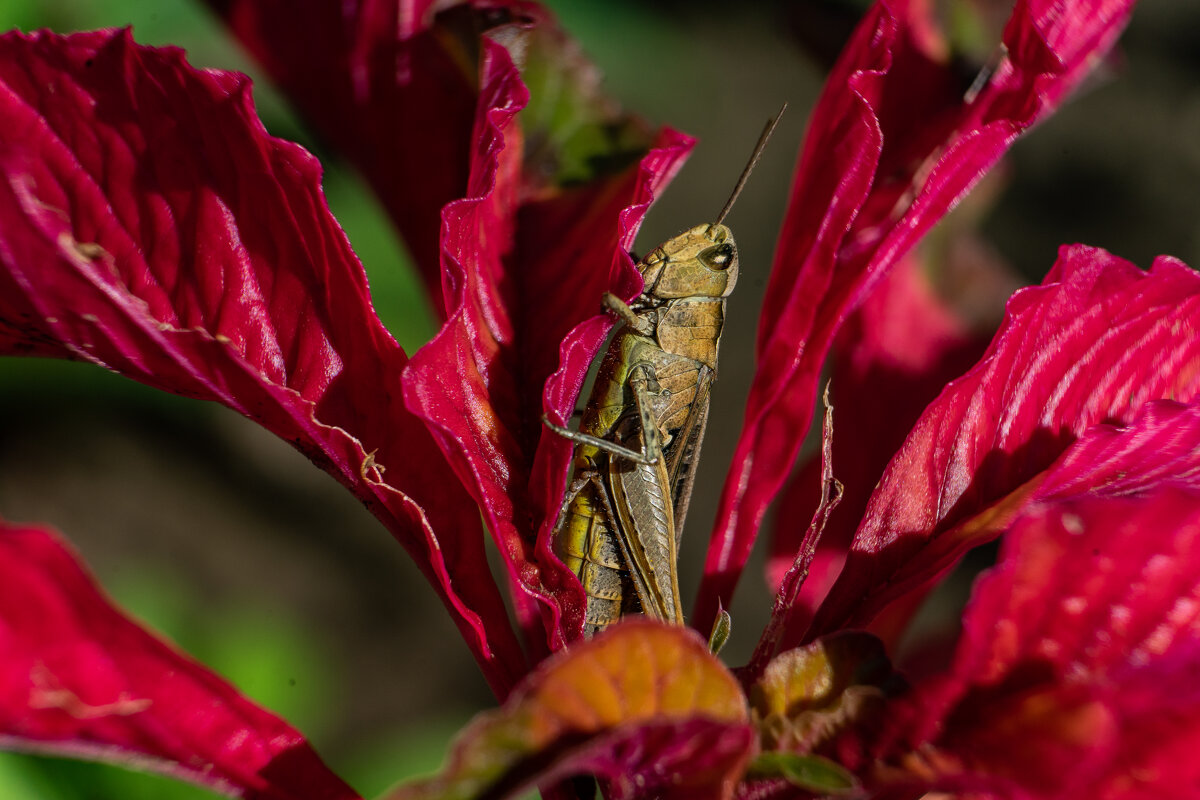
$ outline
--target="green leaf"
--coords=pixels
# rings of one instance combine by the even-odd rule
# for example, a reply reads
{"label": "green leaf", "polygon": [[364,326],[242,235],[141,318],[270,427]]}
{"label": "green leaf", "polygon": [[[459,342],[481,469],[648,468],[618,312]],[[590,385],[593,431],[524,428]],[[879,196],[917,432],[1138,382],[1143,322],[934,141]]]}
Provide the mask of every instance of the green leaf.
{"label": "green leaf", "polygon": [[841,732],[872,725],[882,711],[886,699],[903,690],[905,683],[892,668],[882,644],[876,637],[863,632],[847,631],[822,638],[805,646],[781,653],[768,664],[762,676],[750,689],[749,694],[754,722],[759,731],[763,747],[769,751],[811,752],[820,748]]}
{"label": "green leaf", "polygon": [[721,609],[713,626],[709,639],[709,649],[714,655],[719,654],[728,640],[731,634],[732,623],[731,616],[728,611]]}
{"label": "green leaf", "polygon": [[760,753],[751,763],[748,772],[749,776],[760,778],[783,778],[796,786],[816,793],[839,795],[850,794],[858,790],[859,784],[854,775],[833,761],[817,755],[780,752]]}
{"label": "green leaf", "polygon": [[633,115],[625,113],[602,91],[600,72],[583,53],[577,43],[556,26],[543,25],[527,32],[522,54],[521,75],[530,93],[530,100],[519,116],[525,137],[525,167],[529,177],[543,180],[547,188],[583,185],[601,176],[617,173],[637,162],[652,144],[653,132]]}

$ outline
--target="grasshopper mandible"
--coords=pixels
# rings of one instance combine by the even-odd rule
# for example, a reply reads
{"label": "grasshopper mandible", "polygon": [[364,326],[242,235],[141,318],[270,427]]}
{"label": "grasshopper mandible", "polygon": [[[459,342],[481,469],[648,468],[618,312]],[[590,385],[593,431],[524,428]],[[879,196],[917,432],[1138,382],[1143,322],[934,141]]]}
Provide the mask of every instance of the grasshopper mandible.
{"label": "grasshopper mandible", "polygon": [[585,635],[592,636],[628,613],[640,613],[675,624],[683,624],[677,572],[677,553],[709,410],[709,392],[716,375],[718,349],[727,298],[738,277],[738,251],[730,230],[723,223],[781,115],[782,111],[767,124],[726,205],[713,223],[699,225],[662,243],[636,264],[644,280],[644,291],[629,304],[608,293],[603,304],[622,321],[602,360],[577,433],[544,420],[553,431],[577,443],[572,481],[564,498],[555,532],[555,552],[579,577],[586,591]]}

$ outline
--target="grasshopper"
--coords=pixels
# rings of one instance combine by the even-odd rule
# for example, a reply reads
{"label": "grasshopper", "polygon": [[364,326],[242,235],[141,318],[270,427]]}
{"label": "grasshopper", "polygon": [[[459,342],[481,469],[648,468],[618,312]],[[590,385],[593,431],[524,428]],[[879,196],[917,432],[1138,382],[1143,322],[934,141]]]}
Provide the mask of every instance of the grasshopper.
{"label": "grasshopper", "polygon": [[548,427],[577,444],[573,479],[564,498],[555,532],[555,552],[579,577],[586,591],[585,635],[592,636],[631,612],[682,625],[683,621],[677,573],[678,550],[709,410],[709,392],[716,375],[718,347],[725,314],[725,300],[735,287],[738,274],[738,251],[731,232],[723,223],[783,111],[767,124],[726,205],[713,223],[699,225],[662,243],[636,264],[646,287],[629,305],[610,293],[603,297],[604,306],[623,323],[612,339],[600,366],[577,433],[544,420]]}

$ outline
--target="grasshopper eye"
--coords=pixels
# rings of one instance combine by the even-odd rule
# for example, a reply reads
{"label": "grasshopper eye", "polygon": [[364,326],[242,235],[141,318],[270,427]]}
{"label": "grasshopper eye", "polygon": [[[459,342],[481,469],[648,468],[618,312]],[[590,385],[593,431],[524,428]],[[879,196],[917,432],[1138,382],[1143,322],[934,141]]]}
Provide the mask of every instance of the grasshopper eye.
{"label": "grasshopper eye", "polygon": [[734,247],[730,244],[726,243],[708,249],[699,254],[699,258],[704,265],[711,269],[718,270],[725,270],[731,265],[734,255]]}

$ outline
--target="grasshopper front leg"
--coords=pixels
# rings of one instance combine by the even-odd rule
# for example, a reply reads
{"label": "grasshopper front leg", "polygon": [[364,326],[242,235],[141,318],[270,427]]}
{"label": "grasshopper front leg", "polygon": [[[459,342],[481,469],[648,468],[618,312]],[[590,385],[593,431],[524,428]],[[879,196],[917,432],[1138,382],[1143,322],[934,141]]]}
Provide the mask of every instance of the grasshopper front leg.
{"label": "grasshopper front leg", "polygon": [[653,336],[655,327],[652,321],[639,316],[630,306],[615,295],[606,291],[602,299],[604,307],[615,315],[628,327],[640,335],[649,337]]}

